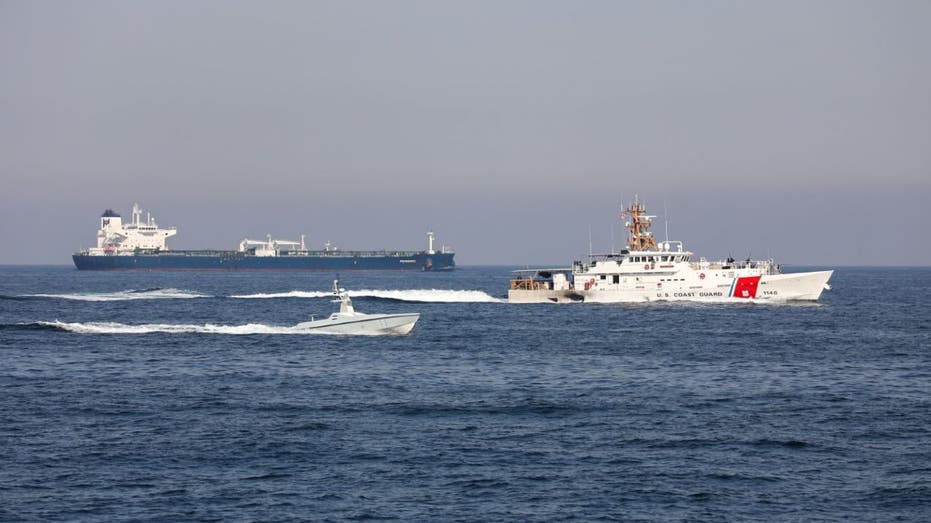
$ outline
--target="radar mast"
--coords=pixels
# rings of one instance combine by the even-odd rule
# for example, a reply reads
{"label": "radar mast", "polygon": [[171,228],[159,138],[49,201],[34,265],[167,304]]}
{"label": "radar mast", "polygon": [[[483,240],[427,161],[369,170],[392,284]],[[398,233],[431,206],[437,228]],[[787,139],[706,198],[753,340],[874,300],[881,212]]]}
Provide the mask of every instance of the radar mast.
{"label": "radar mast", "polygon": [[652,224],[652,219],[656,217],[647,215],[644,207],[639,201],[638,197],[635,195],[634,202],[625,210],[621,214],[620,218],[630,218],[625,224],[629,232],[628,245],[628,249],[632,251],[645,251],[658,248],[649,230]]}

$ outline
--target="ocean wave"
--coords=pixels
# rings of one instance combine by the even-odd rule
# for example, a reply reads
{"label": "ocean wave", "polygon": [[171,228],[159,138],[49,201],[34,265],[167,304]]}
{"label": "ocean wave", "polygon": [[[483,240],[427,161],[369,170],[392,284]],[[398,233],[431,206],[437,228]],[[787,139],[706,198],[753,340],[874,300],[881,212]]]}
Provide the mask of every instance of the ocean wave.
{"label": "ocean wave", "polygon": [[159,299],[182,299],[207,298],[211,296],[202,293],[172,288],[151,288],[147,289],[132,289],[112,292],[92,293],[41,294],[20,295],[21,298],[45,298],[84,301],[113,301]]}
{"label": "ocean wave", "polygon": [[[349,290],[349,296],[355,298],[374,298],[407,302],[430,303],[500,303],[506,300],[492,296],[483,291],[477,290],[412,289],[406,290],[384,290],[362,289],[360,290]],[[295,298],[324,298],[333,297],[333,292],[313,291],[299,291],[295,290],[281,293],[261,293],[241,295],[232,295],[231,298],[246,299]]]}
{"label": "ocean wave", "polygon": [[41,321],[29,324],[20,324],[22,328],[27,329],[40,327],[55,330],[86,334],[140,334],[159,333],[182,334],[198,333],[202,334],[249,335],[259,334],[266,335],[327,334],[316,330],[308,330],[293,326],[281,326],[262,324],[225,325],[205,324],[201,325],[189,324],[143,324],[133,325],[111,322],[62,322],[57,320],[52,322]]}

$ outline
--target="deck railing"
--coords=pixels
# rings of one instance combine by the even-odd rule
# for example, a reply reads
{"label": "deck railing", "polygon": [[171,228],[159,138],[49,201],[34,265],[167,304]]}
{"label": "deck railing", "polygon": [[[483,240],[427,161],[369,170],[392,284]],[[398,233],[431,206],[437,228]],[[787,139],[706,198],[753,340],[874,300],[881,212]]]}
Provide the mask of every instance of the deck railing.
{"label": "deck railing", "polygon": [[519,278],[510,280],[510,290],[525,290],[529,291],[538,290],[549,290],[549,283],[545,281],[537,280],[530,278]]}

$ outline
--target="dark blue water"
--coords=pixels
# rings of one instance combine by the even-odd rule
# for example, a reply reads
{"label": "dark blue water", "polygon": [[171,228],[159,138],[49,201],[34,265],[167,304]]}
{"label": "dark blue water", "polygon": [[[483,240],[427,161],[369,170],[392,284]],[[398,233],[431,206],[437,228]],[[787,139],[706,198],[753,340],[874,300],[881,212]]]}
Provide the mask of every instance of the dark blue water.
{"label": "dark blue water", "polygon": [[79,272],[70,268],[0,268],[0,520],[279,521],[312,520],[491,521],[615,520],[762,521],[836,520],[928,521],[931,511],[931,269],[841,268],[819,305],[515,305],[498,302],[507,288],[508,268],[466,268],[445,274],[346,274],[343,286],[363,292],[353,300],[362,312],[421,312],[422,318],[406,338],[288,334],[288,326],[335,310],[323,293],[331,286],[332,275]]}

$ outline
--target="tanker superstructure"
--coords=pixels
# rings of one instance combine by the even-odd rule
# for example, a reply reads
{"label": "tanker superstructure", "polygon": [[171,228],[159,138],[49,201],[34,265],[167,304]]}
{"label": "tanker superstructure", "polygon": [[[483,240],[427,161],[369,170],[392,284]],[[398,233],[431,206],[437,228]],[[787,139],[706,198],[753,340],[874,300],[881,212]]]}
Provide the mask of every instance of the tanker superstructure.
{"label": "tanker superstructure", "polygon": [[143,212],[137,204],[133,205],[131,223],[123,223],[122,216],[108,208],[100,217],[100,227],[97,233],[97,245],[74,254],[72,259],[79,270],[164,270],[287,271],[425,271],[448,270],[455,268],[454,252],[445,245],[438,250],[434,248],[435,237],[433,231],[429,231],[427,249],[422,251],[402,250],[345,250],[333,247],[328,241],[322,250],[307,250],[304,236],[298,241],[273,239],[270,235],[264,240],[243,239],[237,250],[170,250],[166,239],[177,234],[176,227],[159,228],[151,215],[146,213],[146,219],[142,220]]}
{"label": "tanker superstructure", "polygon": [[724,302],[769,301],[818,301],[824,289],[829,289],[828,281],[834,271],[784,273],[773,259],[737,261],[731,258],[715,262],[697,257],[678,241],[657,242],[649,230],[654,217],[647,215],[642,204],[636,199],[621,215],[629,220],[624,224],[629,232],[627,249],[617,253],[590,255],[588,263],[576,261],[571,268],[516,271],[525,275],[512,280],[508,294],[509,301],[523,303],[574,302],[616,303],[621,302],[682,301]]}

